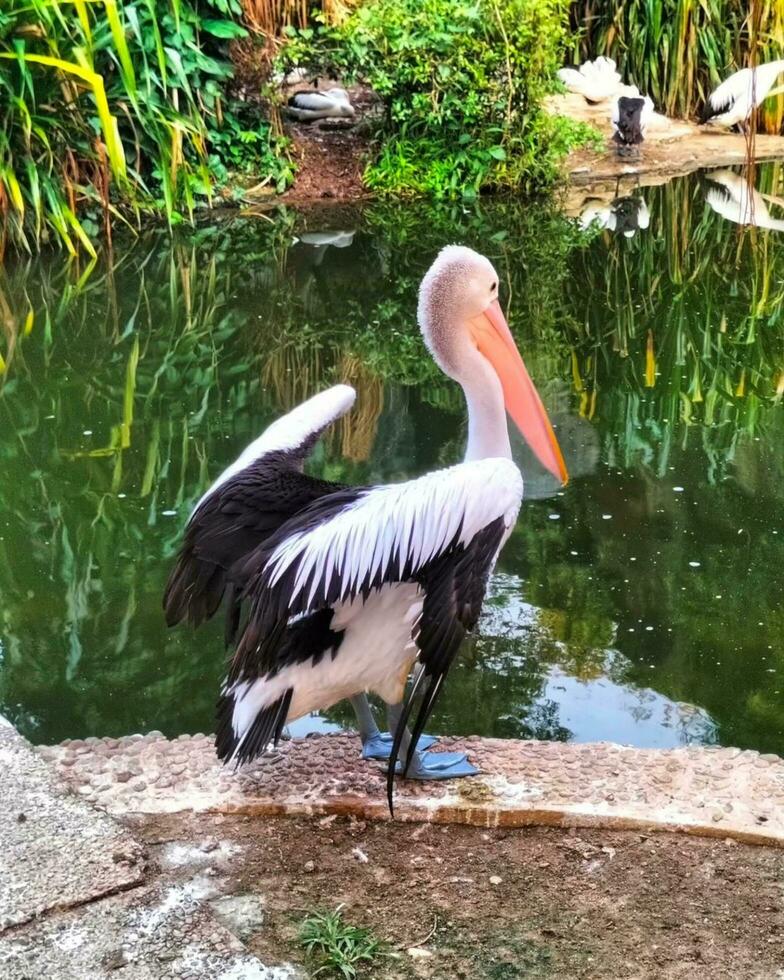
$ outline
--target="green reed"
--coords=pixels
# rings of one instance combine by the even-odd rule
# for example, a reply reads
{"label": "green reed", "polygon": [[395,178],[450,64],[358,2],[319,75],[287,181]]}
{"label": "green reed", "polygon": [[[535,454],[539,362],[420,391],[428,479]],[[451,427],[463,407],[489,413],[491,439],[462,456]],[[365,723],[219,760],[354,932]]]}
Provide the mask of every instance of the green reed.
{"label": "green reed", "polygon": [[107,0],[10,0],[0,9],[0,258],[7,247],[32,253],[48,242],[62,245],[72,256],[81,251],[95,256],[94,241],[101,231],[110,239],[113,225],[137,225],[144,211],[164,214],[173,225],[211,199],[217,181],[230,168],[241,170],[249,155],[264,162],[275,183],[283,176],[275,163],[275,141],[267,124],[247,123],[227,94],[233,71],[226,48],[231,39],[247,35],[239,22],[240,0],[140,0],[134,3]]}

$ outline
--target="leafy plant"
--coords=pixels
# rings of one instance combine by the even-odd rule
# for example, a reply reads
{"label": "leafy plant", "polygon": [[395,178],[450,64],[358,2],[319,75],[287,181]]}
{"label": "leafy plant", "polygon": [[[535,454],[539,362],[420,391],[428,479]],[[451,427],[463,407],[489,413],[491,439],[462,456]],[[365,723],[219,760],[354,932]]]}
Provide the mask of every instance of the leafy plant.
{"label": "leafy plant", "polygon": [[364,174],[368,186],[381,193],[473,198],[482,190],[509,188],[531,191],[554,180],[558,159],[567,147],[588,137],[584,129],[567,128],[542,112],[538,106],[561,62],[568,11],[567,0],[479,0],[457,3],[452,0],[376,0],[361,6],[338,26],[294,31],[282,55],[286,65],[307,64],[317,70],[364,78],[384,101],[385,111],[375,124],[376,151]]}
{"label": "leafy plant", "polygon": [[314,972],[313,976],[327,973],[350,980],[358,976],[358,967],[374,962],[384,952],[380,940],[372,934],[370,930],[350,925],[343,920],[340,905],[335,911],[315,913],[304,920],[300,929],[300,942],[310,954],[317,956],[322,965]]}
{"label": "leafy plant", "polygon": [[258,105],[239,101],[230,101],[224,110],[220,123],[207,127],[210,150],[209,159],[211,176],[220,184],[228,184],[233,175],[247,175],[260,176],[262,184],[270,184],[280,193],[293,181],[294,167],[287,154],[288,141],[283,137],[276,135],[268,122],[260,117]]}

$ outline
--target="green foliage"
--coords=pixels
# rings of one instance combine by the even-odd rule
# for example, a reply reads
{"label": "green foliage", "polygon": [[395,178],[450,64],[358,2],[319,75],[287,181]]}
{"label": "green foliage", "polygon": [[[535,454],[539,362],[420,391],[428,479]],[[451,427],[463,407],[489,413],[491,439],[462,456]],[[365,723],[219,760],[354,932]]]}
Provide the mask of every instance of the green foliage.
{"label": "green foliage", "polygon": [[[784,0],[776,0],[756,5],[733,0],[587,0],[572,4],[571,20],[574,30],[573,59],[578,61],[606,54],[615,58],[626,80],[635,83],[652,97],[661,111],[680,116],[695,115],[713,88],[730,73],[751,63],[759,63],[780,58],[784,39]],[[784,95],[765,101],[759,127],[769,132],[779,132],[784,118]]]}
{"label": "green foliage", "polygon": [[321,965],[311,975],[318,976],[324,973],[347,980],[353,980],[360,975],[357,968],[371,964],[383,954],[382,944],[369,930],[350,925],[344,921],[339,907],[333,912],[315,913],[305,919],[300,927],[300,941],[307,951],[318,958]]}
{"label": "green foliage", "polygon": [[293,181],[294,167],[285,152],[287,143],[284,138],[276,136],[268,122],[260,118],[258,105],[239,101],[230,101],[224,109],[221,121],[208,126],[208,136],[210,151],[209,160],[211,176],[220,184],[229,183],[232,174],[261,176],[263,183],[271,183],[280,194]]}
{"label": "green foliage", "polygon": [[0,241],[28,251],[55,239],[74,255],[79,248],[94,252],[90,239],[102,221],[108,233],[112,219],[163,210],[172,224],[210,197],[213,187],[210,163],[223,178],[238,161],[223,137],[224,127],[243,141],[239,170],[257,161],[278,185],[289,178],[288,162],[278,163],[277,146],[266,124],[240,122],[234,105],[225,105],[224,90],[233,73],[227,54],[227,42],[246,33],[236,20],[241,12],[240,0],[137,0],[120,4],[115,0],[8,0],[0,14]]}
{"label": "green foliage", "polygon": [[364,174],[369,188],[389,194],[428,194],[438,197],[474,197],[482,190],[509,188],[531,191],[545,186],[556,177],[558,158],[570,146],[587,138],[584,131],[566,128],[538,109],[561,62],[568,8],[566,0],[374,0],[361,6],[338,27],[294,32],[283,54],[288,64],[303,64],[364,78],[383,100],[386,109],[376,125],[377,152]]}

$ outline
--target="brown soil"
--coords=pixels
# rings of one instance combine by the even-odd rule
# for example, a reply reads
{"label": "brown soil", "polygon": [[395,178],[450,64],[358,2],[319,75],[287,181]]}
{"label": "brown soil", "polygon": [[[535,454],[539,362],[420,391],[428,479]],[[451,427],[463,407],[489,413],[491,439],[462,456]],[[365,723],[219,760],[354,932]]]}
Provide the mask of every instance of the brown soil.
{"label": "brown soil", "polygon": [[[670,835],[545,829],[506,831],[447,826],[353,822],[343,818],[316,820],[183,815],[151,818],[139,829],[155,856],[164,841],[202,842],[208,836],[240,845],[222,885],[227,891],[264,896],[267,921],[248,943],[264,963],[299,962],[314,970],[296,941],[299,924],[307,914],[344,904],[345,921],[370,928],[388,944],[389,954],[358,975],[375,980],[515,980],[528,977],[557,980],[780,980],[784,975],[784,853],[760,847]],[[176,875],[194,873],[183,867]]]}
{"label": "brown soil", "polygon": [[[358,200],[369,196],[361,180],[369,150],[367,116],[377,110],[377,100],[369,88],[362,86],[355,86],[348,89],[350,99],[356,110],[357,122],[338,120],[327,120],[307,124],[297,123],[290,120],[285,122],[285,131],[292,138],[297,165],[297,174],[293,185],[282,198],[289,203],[301,203],[328,198],[343,200]],[[291,89],[292,93],[308,86],[298,86]]]}

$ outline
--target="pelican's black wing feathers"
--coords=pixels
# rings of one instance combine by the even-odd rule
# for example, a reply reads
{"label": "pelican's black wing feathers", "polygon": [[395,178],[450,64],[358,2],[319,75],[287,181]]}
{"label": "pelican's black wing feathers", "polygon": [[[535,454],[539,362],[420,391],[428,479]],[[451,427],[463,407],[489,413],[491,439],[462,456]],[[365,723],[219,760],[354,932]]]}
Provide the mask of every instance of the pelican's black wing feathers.
{"label": "pelican's black wing feathers", "polygon": [[168,625],[172,626],[185,619],[196,627],[214,615],[228,591],[230,599],[227,614],[227,643],[233,639],[239,620],[238,592],[233,583],[233,568],[297,513],[320,498],[343,489],[342,485],[313,478],[301,473],[303,462],[325,429],[352,406],[355,396],[353,389],[340,385],[317,395],[274,423],[221,475],[196,506],[185,529],[183,544],[167,584],[163,604]]}
{"label": "pelican's black wing feathers", "polygon": [[422,614],[414,636],[422,669],[406,702],[393,742],[387,777],[388,804],[392,810],[392,784],[404,729],[417,701],[419,705],[411,734],[411,741],[403,769],[408,768],[418,741],[437,700],[444,680],[467,634],[475,628],[480,614],[489,576],[505,534],[506,525],[501,516],[481,530],[468,544],[455,543],[441,555],[425,565],[416,577],[424,593]]}

